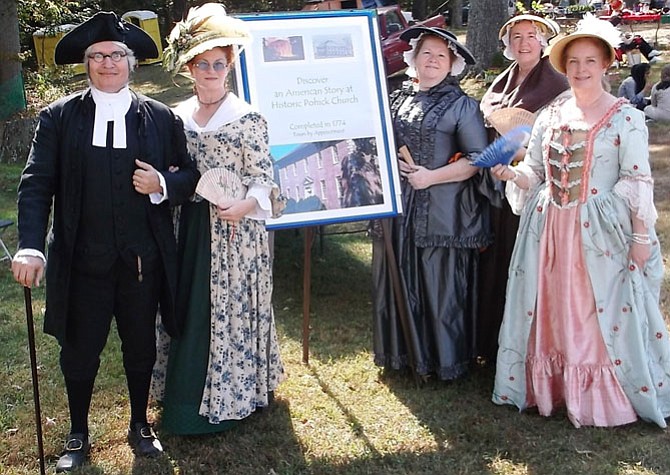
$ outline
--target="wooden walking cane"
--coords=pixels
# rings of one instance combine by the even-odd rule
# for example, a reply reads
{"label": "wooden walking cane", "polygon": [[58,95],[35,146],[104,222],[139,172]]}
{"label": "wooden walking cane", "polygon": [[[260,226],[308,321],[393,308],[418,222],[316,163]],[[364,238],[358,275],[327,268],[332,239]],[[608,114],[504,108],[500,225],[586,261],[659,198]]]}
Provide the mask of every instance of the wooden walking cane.
{"label": "wooden walking cane", "polygon": [[24,287],[24,296],[26,311],[30,358],[32,375],[33,393],[35,413],[36,428],[38,447],[40,466],[40,474],[45,475],[45,463],[43,443],[40,402],[36,355],[36,349],[34,328],[31,291],[31,287]]}

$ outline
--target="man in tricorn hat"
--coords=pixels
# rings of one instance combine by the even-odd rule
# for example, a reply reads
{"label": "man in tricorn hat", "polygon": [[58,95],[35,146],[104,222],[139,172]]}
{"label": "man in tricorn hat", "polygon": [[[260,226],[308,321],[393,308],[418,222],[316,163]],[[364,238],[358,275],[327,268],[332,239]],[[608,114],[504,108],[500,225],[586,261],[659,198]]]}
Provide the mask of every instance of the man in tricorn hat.
{"label": "man in tricorn hat", "polygon": [[173,307],[176,285],[176,246],[169,207],[187,200],[193,194],[199,174],[187,153],[182,123],[165,105],[129,90],[129,76],[139,59],[158,57],[157,47],[149,34],[109,12],[100,12],[64,36],[55,48],[56,64],[84,63],[90,87],[53,103],[40,112],[39,122],[18,192],[19,249],[12,263],[14,278],[27,287],[39,285],[46,263],[45,252],[46,231],[53,202],[53,221],[48,244],[45,332],[56,336],[61,347],[60,362],[67,391],[71,424],[64,451],[57,464],[56,472],[70,471],[85,463],[89,450],[88,412],[101,355],[114,316],[122,347],[131,410],[128,440],[136,455],[155,456],[163,450],[146,418],[151,373],[155,358],[155,322],[159,301],[163,323],[173,336],[178,330]]}

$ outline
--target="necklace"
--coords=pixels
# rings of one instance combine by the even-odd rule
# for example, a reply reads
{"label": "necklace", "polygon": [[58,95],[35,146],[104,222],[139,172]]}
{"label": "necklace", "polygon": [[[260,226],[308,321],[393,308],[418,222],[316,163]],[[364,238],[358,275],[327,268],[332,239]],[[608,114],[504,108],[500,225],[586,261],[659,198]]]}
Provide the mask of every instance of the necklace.
{"label": "necklace", "polygon": [[217,104],[223,101],[226,97],[228,93],[228,91],[226,91],[220,99],[210,102],[206,102],[202,101],[197,93],[196,92],[196,97],[199,104],[202,105],[208,106]]}

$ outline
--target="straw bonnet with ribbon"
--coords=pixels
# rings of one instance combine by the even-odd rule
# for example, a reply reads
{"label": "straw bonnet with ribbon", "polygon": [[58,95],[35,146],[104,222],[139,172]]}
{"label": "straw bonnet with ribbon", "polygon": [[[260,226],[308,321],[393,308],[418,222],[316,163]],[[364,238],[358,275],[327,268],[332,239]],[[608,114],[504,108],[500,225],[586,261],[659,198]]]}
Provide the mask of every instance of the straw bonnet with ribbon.
{"label": "straw bonnet with ribbon", "polygon": [[548,18],[541,17],[537,15],[529,14],[522,14],[512,17],[503,24],[499,31],[499,38],[505,46],[504,55],[507,59],[515,60],[511,51],[510,44],[510,32],[513,26],[522,21],[530,21],[538,30],[540,34],[540,38],[538,38],[543,50],[547,47],[549,40],[558,35],[560,31],[560,27],[557,22]]}
{"label": "straw bonnet with ribbon", "polygon": [[223,5],[214,3],[208,3],[198,7],[193,7],[189,11],[186,19],[179,22],[175,25],[167,39],[167,47],[164,51],[163,67],[174,75],[178,73],[184,66],[196,56],[217,47],[237,46],[237,53],[252,41],[247,25],[241,20],[227,15]]}
{"label": "straw bonnet with ribbon", "polygon": [[156,44],[150,35],[140,28],[122,19],[112,12],[98,12],[90,18],[70,31],[60,39],[55,48],[54,59],[56,64],[60,65],[69,64],[79,64],[83,63],[85,50],[93,44],[105,41],[113,41],[123,43],[132,51],[137,59],[157,58],[159,54]]}
{"label": "straw bonnet with ribbon", "polygon": [[577,24],[575,31],[552,44],[549,54],[549,59],[554,68],[558,71],[564,74],[566,73],[564,56],[564,52],[568,45],[575,40],[582,38],[593,38],[602,42],[606,47],[609,53],[608,62],[608,66],[611,65],[615,58],[615,49],[621,41],[620,36],[620,32],[608,21],[599,19],[590,13],[586,13],[583,18]]}

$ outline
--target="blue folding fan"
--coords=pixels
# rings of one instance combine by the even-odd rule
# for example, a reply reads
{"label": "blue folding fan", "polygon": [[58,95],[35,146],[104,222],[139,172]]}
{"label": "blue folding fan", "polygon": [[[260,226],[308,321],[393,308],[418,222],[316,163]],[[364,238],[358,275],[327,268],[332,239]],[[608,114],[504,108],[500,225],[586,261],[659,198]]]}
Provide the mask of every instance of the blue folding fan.
{"label": "blue folding fan", "polygon": [[509,164],[520,147],[528,141],[532,128],[528,125],[522,125],[511,130],[497,139],[484,149],[470,164],[484,168],[489,168],[499,164]]}

